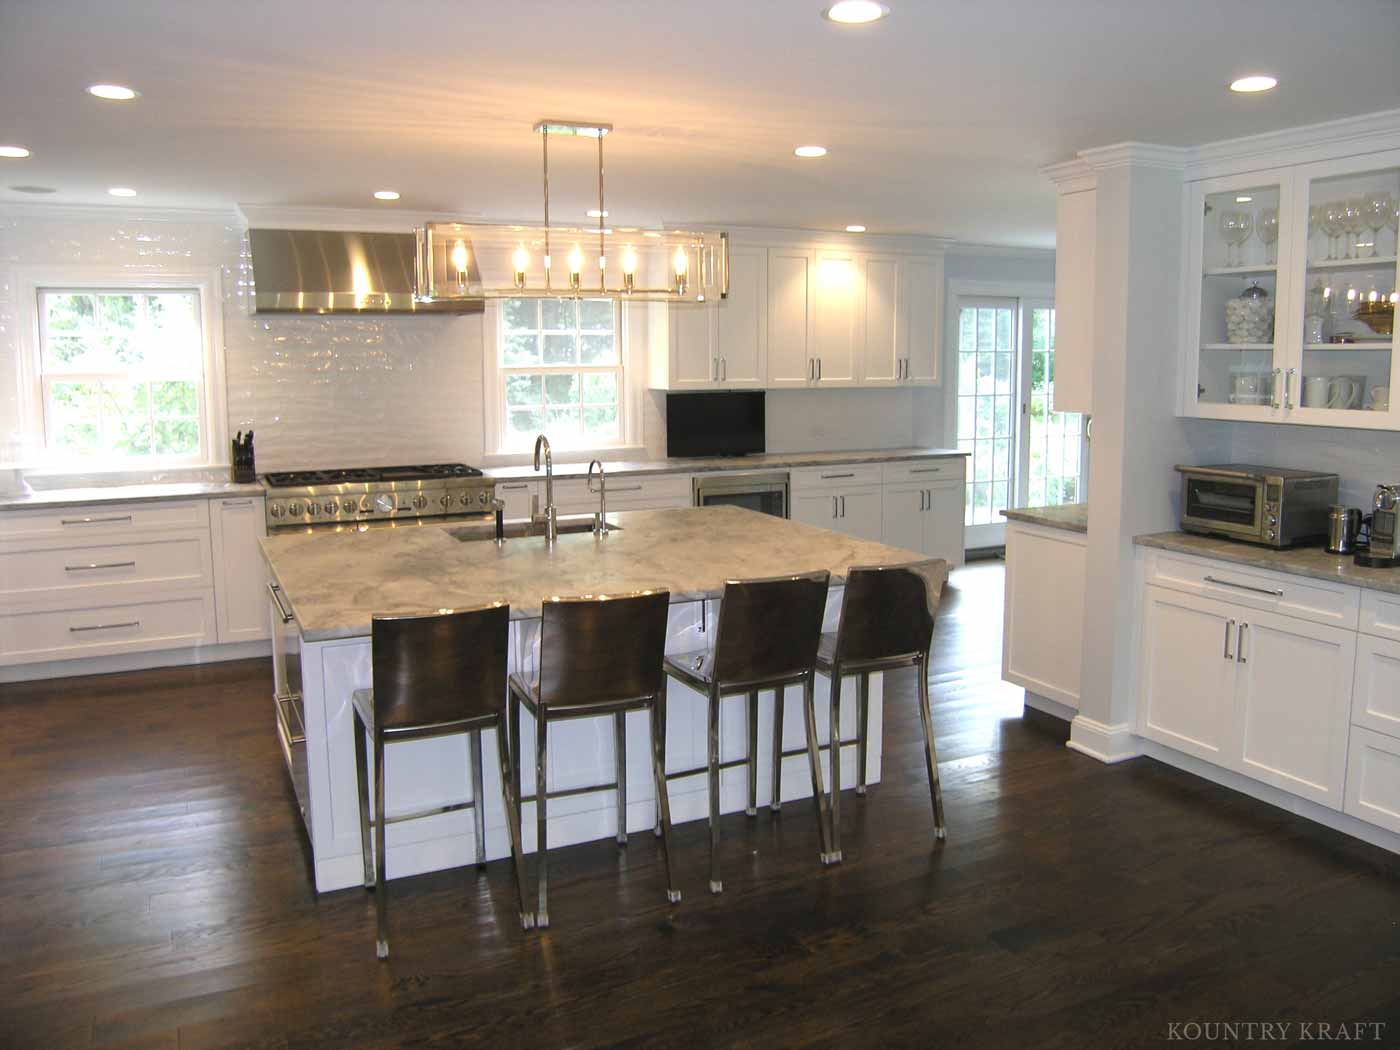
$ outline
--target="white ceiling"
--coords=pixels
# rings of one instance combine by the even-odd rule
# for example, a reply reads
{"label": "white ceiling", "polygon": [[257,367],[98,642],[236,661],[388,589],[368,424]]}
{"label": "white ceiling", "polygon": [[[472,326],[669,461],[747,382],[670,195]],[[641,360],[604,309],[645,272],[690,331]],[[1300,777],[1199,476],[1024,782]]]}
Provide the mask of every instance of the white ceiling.
{"label": "white ceiling", "polygon": [[[1400,1],[1382,0],[890,0],[892,16],[875,26],[842,29],[818,17],[824,0],[497,0],[143,0],[0,0],[0,143],[26,144],[35,154],[25,161],[0,160],[0,201],[112,202],[107,187],[135,186],[141,203],[176,206],[311,205],[442,211],[498,219],[539,215],[539,141],[529,128],[542,115],[612,121],[617,133],[607,139],[609,203],[613,222],[715,222],[834,229],[859,221],[875,232],[929,233],[989,244],[1052,245],[1053,190],[1036,169],[1085,148],[1127,140],[1186,145],[1394,107],[1400,100]],[[573,141],[554,149],[556,219],[580,220],[594,193],[592,142]],[[1282,85],[1265,96],[1236,96],[1224,89],[1230,78],[1254,70],[1274,73]],[[100,102],[83,91],[93,82],[127,83],[143,93],[136,103]],[[823,160],[798,161],[792,147],[815,141],[831,148]],[[380,187],[401,191],[399,204],[375,205],[369,194]],[[8,189],[26,183],[59,191],[38,199]]]}

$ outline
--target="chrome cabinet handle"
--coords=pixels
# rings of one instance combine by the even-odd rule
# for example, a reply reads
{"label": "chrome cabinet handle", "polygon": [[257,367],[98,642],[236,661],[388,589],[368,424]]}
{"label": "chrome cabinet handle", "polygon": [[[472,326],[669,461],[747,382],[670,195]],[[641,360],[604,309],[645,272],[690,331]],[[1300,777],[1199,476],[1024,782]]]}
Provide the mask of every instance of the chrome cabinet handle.
{"label": "chrome cabinet handle", "polygon": [[269,582],[268,589],[270,594],[278,610],[284,624],[294,621],[294,614],[288,610],[281,600],[281,589],[275,584]]}
{"label": "chrome cabinet handle", "polygon": [[1202,579],[1206,582],[1229,587],[1278,598],[1282,598],[1285,592],[1281,589],[1267,589],[1217,578],[1211,575],[1205,575]]}
{"label": "chrome cabinet handle", "polygon": [[840,517],[844,519],[846,516],[846,498],[843,494],[840,498],[840,502],[841,512]]}
{"label": "chrome cabinet handle", "polygon": [[520,490],[524,490],[528,488],[528,483],[515,483],[513,484],[503,484],[498,486],[500,489],[512,491]]}
{"label": "chrome cabinet handle", "polygon": [[76,633],[134,627],[139,628],[142,623],[138,620],[134,621],[116,623],[85,626],[69,627],[70,633]]}
{"label": "chrome cabinet handle", "polygon": [[911,468],[908,473],[915,474],[941,473],[944,467],[931,467],[929,468]]}
{"label": "chrome cabinet handle", "polygon": [[1276,410],[1282,407],[1278,394],[1279,388],[1279,382],[1282,376],[1282,369],[1274,369],[1272,373],[1273,377],[1271,407]]}
{"label": "chrome cabinet handle", "polygon": [[643,490],[644,486],[638,483],[637,485],[625,486],[614,485],[614,492],[618,492],[639,491]]}
{"label": "chrome cabinet handle", "polygon": [[921,513],[927,509],[927,490],[920,490],[921,503],[920,508]]}
{"label": "chrome cabinet handle", "polygon": [[1296,372],[1295,368],[1288,368],[1285,374],[1285,383],[1284,387],[1285,395],[1285,404],[1284,406],[1286,410],[1292,410],[1293,406],[1291,398],[1291,385],[1292,379]]}
{"label": "chrome cabinet handle", "polygon": [[819,382],[822,380],[822,359],[818,356],[816,359],[816,377]]}
{"label": "chrome cabinet handle", "polygon": [[833,504],[833,508],[832,517],[833,519],[837,518],[838,498],[837,496],[832,496]]}
{"label": "chrome cabinet handle", "polygon": [[720,377],[721,381],[727,381],[727,358],[721,356],[720,361],[721,375]]}
{"label": "chrome cabinet handle", "polygon": [[815,381],[815,358],[809,358],[808,381]]}
{"label": "chrome cabinet handle", "polygon": [[1242,622],[1239,624],[1236,642],[1237,658],[1237,662],[1241,664],[1247,664],[1248,662],[1245,652],[1245,646],[1246,632],[1249,627],[1248,623]]}
{"label": "chrome cabinet handle", "polygon": [[843,473],[825,474],[820,475],[822,479],[832,479],[851,478],[855,477],[854,472],[847,472]]}
{"label": "chrome cabinet handle", "polygon": [[61,519],[60,523],[65,526],[72,525],[79,525],[124,522],[129,522],[133,519],[131,515],[122,515],[120,516],[96,517],[85,517],[73,519]]}
{"label": "chrome cabinet handle", "polygon": [[931,490],[925,490],[926,498],[926,511],[932,509],[932,494]]}
{"label": "chrome cabinet handle", "polygon": [[250,499],[242,499],[238,500],[221,500],[222,505],[227,507],[246,506],[250,506],[254,502]]}
{"label": "chrome cabinet handle", "polygon": [[1232,619],[1228,619],[1225,624],[1224,643],[1224,651],[1223,655],[1224,659],[1229,660],[1234,658],[1230,648],[1231,636],[1237,622]]}
{"label": "chrome cabinet handle", "polygon": [[106,569],[135,567],[136,563],[133,559],[129,561],[107,563],[94,563],[75,565],[69,565],[64,567],[65,572],[86,571]]}

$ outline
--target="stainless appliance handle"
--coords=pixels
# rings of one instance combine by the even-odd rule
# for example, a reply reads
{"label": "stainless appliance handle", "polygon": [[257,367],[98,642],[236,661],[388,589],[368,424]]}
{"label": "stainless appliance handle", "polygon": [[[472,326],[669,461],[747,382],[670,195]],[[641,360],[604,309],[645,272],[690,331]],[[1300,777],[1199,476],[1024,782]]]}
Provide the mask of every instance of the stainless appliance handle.
{"label": "stainless appliance handle", "polygon": [[278,719],[289,745],[301,744],[305,742],[304,726],[299,733],[292,725],[292,718],[296,717],[300,724],[300,718],[295,703],[299,698],[298,694],[291,693],[287,694],[279,694],[275,697]]}
{"label": "stainless appliance handle", "polygon": [[1238,627],[1236,650],[1237,650],[1237,662],[1241,664],[1247,664],[1248,662],[1245,652],[1245,648],[1246,632],[1249,627],[1249,623],[1241,622]]}
{"label": "stainless appliance handle", "polygon": [[135,627],[139,628],[142,623],[138,620],[133,621],[85,626],[69,627],[70,633],[76,633],[114,629]]}
{"label": "stainless appliance handle", "polygon": [[1230,660],[1234,658],[1230,648],[1231,636],[1234,630],[1236,623],[1235,619],[1228,619],[1225,624],[1223,659]]}
{"label": "stainless appliance handle", "polygon": [[123,521],[129,522],[133,519],[131,515],[121,515],[119,516],[95,517],[86,517],[71,519],[61,519],[60,524],[65,526],[72,525],[79,525],[124,522]]}
{"label": "stainless appliance handle", "polygon": [[75,565],[69,565],[64,567],[64,572],[86,571],[117,568],[135,567],[136,563],[134,560],[127,561],[106,563],[94,563]]}
{"label": "stainless appliance handle", "polygon": [[283,623],[291,623],[294,619],[294,614],[288,610],[281,600],[281,590],[279,586],[270,582],[267,586],[270,594],[277,607]]}
{"label": "stainless appliance handle", "polygon": [[819,475],[823,480],[832,479],[851,478],[855,477],[855,472],[844,472],[846,473],[825,474]]}
{"label": "stainless appliance handle", "polygon": [[1279,388],[1279,381],[1282,375],[1282,369],[1274,369],[1273,372],[1274,381],[1272,387],[1271,407],[1276,410],[1282,407],[1278,394]]}
{"label": "stainless appliance handle", "polygon": [[1269,589],[1252,586],[1218,578],[1208,574],[1202,578],[1206,582],[1278,598],[1282,598],[1285,592],[1280,589]]}
{"label": "stainless appliance handle", "polygon": [[1286,410],[1292,410],[1293,406],[1291,398],[1291,385],[1292,379],[1296,372],[1296,368],[1288,368],[1285,373],[1284,396],[1285,403],[1284,406]]}

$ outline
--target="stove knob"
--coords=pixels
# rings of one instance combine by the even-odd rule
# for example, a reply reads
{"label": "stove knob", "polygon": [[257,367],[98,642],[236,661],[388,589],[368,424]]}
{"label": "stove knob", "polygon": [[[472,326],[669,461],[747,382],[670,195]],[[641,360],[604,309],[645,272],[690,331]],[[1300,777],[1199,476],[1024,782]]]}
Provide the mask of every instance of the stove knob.
{"label": "stove knob", "polygon": [[344,513],[349,514],[354,513],[357,508],[357,503],[353,500],[347,499],[341,504],[341,508]]}
{"label": "stove knob", "polygon": [[369,513],[372,506],[370,497],[366,495],[361,497],[358,504],[358,510],[362,513]]}
{"label": "stove knob", "polygon": [[472,496],[470,492],[463,492],[460,497],[460,502],[463,507],[469,507],[472,501]]}
{"label": "stove knob", "polygon": [[484,506],[488,501],[488,493],[484,490],[478,491],[478,503]]}
{"label": "stove knob", "polygon": [[309,501],[306,508],[308,516],[315,517],[319,516],[321,509],[321,505],[318,503],[313,501]]}
{"label": "stove knob", "polygon": [[391,493],[382,493],[374,496],[374,509],[379,512],[386,513],[392,513],[396,508],[396,497]]}
{"label": "stove knob", "polygon": [[413,506],[417,509],[421,510],[427,506],[428,501],[426,496],[419,494],[413,498]]}
{"label": "stove knob", "polygon": [[296,517],[302,516],[303,512],[303,505],[298,501],[294,501],[288,505],[288,512],[291,516]]}
{"label": "stove knob", "polygon": [[452,505],[453,499],[450,494],[445,494],[439,498],[439,504],[443,507],[444,511]]}
{"label": "stove knob", "polygon": [[279,502],[273,502],[269,512],[273,518],[280,519],[286,512],[284,506]]}

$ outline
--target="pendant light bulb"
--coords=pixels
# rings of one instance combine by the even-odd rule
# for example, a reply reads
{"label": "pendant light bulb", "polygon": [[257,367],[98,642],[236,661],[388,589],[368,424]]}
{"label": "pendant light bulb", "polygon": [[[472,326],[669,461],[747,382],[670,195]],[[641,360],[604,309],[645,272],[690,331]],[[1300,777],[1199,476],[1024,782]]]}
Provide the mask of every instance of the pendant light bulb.
{"label": "pendant light bulb", "polygon": [[678,293],[685,294],[688,274],[688,258],[684,247],[678,247],[673,255],[672,262],[675,278],[675,283]]}
{"label": "pendant light bulb", "polygon": [[526,272],[529,261],[529,254],[523,245],[519,245],[513,253],[512,258],[515,285],[517,289],[525,288]]}
{"label": "pendant light bulb", "polygon": [[467,278],[469,255],[464,241],[458,239],[453,248],[451,254],[451,261],[456,273],[458,286],[466,285]]}
{"label": "pendant light bulb", "polygon": [[636,250],[629,244],[623,251],[622,258],[623,287],[628,294],[634,290],[636,268],[638,260]]}
{"label": "pendant light bulb", "polygon": [[577,291],[580,286],[581,270],[584,262],[584,257],[579,245],[575,244],[571,249],[567,258],[570,276],[569,275],[570,287]]}

